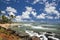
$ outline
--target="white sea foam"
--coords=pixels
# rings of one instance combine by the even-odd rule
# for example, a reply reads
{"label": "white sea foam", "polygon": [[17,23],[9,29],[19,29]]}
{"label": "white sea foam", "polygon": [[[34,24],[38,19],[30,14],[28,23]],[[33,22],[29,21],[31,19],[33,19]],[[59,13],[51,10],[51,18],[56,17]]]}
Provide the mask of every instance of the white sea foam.
{"label": "white sea foam", "polygon": [[48,37],[51,38],[54,40],[58,40],[60,39],[50,36]]}
{"label": "white sea foam", "polygon": [[46,36],[43,34],[39,35],[38,33],[31,31],[26,30],[25,32],[29,34],[31,38],[33,36],[42,37],[40,36],[44,37],[39,40],[45,39],[43,40],[48,40]]}
{"label": "white sea foam", "polygon": [[32,26],[32,28],[37,29],[43,29],[46,30],[44,29],[51,30],[57,30],[54,28],[47,28],[40,26]]}
{"label": "white sea foam", "polygon": [[[37,36],[38,38],[39,36],[40,40],[48,40],[48,39],[45,35],[44,33],[46,32],[44,32],[40,34],[37,33],[33,31],[26,30],[25,32],[31,36],[29,37]],[[60,39],[53,37],[55,36],[49,36],[49,38],[52,38],[54,40],[58,40]],[[41,37],[42,38],[40,38],[40,37]]]}

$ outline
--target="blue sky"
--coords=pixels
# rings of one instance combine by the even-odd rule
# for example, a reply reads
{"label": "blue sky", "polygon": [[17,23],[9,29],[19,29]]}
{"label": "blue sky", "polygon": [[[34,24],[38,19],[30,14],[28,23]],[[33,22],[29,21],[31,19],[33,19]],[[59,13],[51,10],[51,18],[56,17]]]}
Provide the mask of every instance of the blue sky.
{"label": "blue sky", "polygon": [[35,21],[46,22],[44,21],[53,22],[60,22],[60,1],[58,0],[0,0],[0,11],[1,9],[2,13],[6,13],[6,16],[11,15],[12,15],[16,16],[15,21],[19,21],[17,22],[22,21]]}

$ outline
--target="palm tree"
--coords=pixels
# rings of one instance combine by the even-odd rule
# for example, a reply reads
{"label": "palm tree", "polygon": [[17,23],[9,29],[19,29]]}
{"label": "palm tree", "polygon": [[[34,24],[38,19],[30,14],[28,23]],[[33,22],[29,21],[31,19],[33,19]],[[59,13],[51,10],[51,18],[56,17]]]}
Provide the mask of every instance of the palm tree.
{"label": "palm tree", "polygon": [[[1,14],[1,10],[0,13]],[[1,16],[0,17],[1,19]]]}
{"label": "palm tree", "polygon": [[8,19],[5,15],[5,14],[0,11],[0,18],[1,22],[0,23],[8,23]]}
{"label": "palm tree", "polygon": [[12,20],[17,16],[11,15],[10,15],[10,21],[12,24]]}
{"label": "palm tree", "polygon": [[[14,15],[9,15],[9,18],[5,16],[5,14],[0,11],[0,20],[2,21],[0,23],[12,23],[12,20],[16,17]],[[9,19],[10,18],[10,19]]]}
{"label": "palm tree", "polygon": [[1,10],[0,13],[0,19],[2,15],[2,14]]}
{"label": "palm tree", "polygon": [[7,23],[8,22],[8,18],[4,15],[2,15],[2,19],[3,23]]}
{"label": "palm tree", "polygon": [[1,10],[0,12],[1,14]]}

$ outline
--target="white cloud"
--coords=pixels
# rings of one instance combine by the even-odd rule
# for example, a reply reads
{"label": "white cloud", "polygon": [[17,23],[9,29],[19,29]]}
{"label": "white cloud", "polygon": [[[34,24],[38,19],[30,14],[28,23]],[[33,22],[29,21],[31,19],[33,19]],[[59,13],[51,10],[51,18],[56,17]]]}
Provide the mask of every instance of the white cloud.
{"label": "white cloud", "polygon": [[31,7],[26,6],[25,8],[26,8],[25,12],[22,12],[22,17],[23,19],[27,18],[25,19],[30,19],[30,16],[29,15],[31,14],[35,17],[37,13],[34,11],[36,10]]}
{"label": "white cloud", "polygon": [[[56,9],[56,5],[55,7],[54,3],[50,3],[46,2],[45,5],[45,9],[43,10],[47,13],[42,13],[39,15],[35,17],[38,19],[46,19],[44,18],[51,19],[59,19],[60,18],[60,14]],[[53,16],[54,15],[56,16]]]}
{"label": "white cloud", "polygon": [[22,18],[24,19],[25,18],[30,19],[29,14],[31,13],[28,11],[26,11],[22,13]]}
{"label": "white cloud", "polygon": [[[29,21],[27,20],[23,20],[22,16],[20,15],[18,15],[17,17],[16,15],[15,22],[27,22]],[[31,22],[33,22],[35,21],[31,19],[32,20],[28,20]]]}
{"label": "white cloud", "polygon": [[43,13],[39,15],[38,14],[37,19],[45,19],[45,15],[47,15]]}
{"label": "white cloud", "polygon": [[5,11],[1,11],[1,13],[5,14],[6,12]]}
{"label": "white cloud", "polygon": [[47,13],[51,13],[55,12],[56,7],[52,5],[54,5],[54,4],[46,2],[45,6],[45,10]]}
{"label": "white cloud", "polygon": [[26,6],[26,11],[32,12],[31,11],[33,10],[32,7],[30,7]]}
{"label": "white cloud", "polygon": [[25,12],[22,12],[22,18],[25,19],[25,18],[30,19],[30,15],[29,17],[31,10],[32,12],[32,7],[27,7],[29,6],[25,7],[26,8]]}
{"label": "white cloud", "polygon": [[45,10],[47,13],[55,13],[57,11],[54,9],[57,9],[53,6],[48,6],[50,7],[46,7]]}
{"label": "white cloud", "polygon": [[53,19],[53,17],[51,16],[47,16],[48,19]]}
{"label": "white cloud", "polygon": [[36,17],[36,15],[37,13],[33,11],[31,12],[34,17]]}
{"label": "white cloud", "polygon": [[56,9],[55,5],[52,3],[50,3],[46,2],[45,7],[45,11],[47,14],[48,17],[48,14],[55,15],[53,14],[57,15],[54,17],[53,15],[52,17],[50,16],[49,15],[48,19],[53,19],[53,16],[55,20],[56,19],[59,19],[59,16],[60,14]]}
{"label": "white cloud", "polygon": [[35,4],[41,0],[34,0],[33,4]]}
{"label": "white cloud", "polygon": [[15,16],[16,15],[12,12],[10,12],[7,14]]}
{"label": "white cloud", "polygon": [[50,2],[45,2],[45,7],[54,6],[56,6],[56,3],[55,2],[49,3]]}
{"label": "white cloud", "polygon": [[16,9],[11,7],[7,7],[6,10],[6,11],[10,12],[17,13]]}
{"label": "white cloud", "polygon": [[[23,12],[22,11],[22,15],[16,16],[15,20],[16,18],[16,21],[20,22],[23,21],[29,21],[26,19],[30,19],[32,20],[28,20],[32,22],[33,21],[30,17],[29,15],[32,14],[33,16],[37,16],[36,15],[35,9],[34,9],[31,7],[26,6],[25,8],[27,9]],[[23,20],[24,19],[26,20]]]}
{"label": "white cloud", "polygon": [[58,16],[55,17],[55,19],[59,19],[60,17],[60,13],[56,15]]}
{"label": "white cloud", "polygon": [[16,16],[15,15],[16,12],[17,14],[17,10],[16,9],[11,7],[7,7],[6,10],[6,12],[10,15]]}
{"label": "white cloud", "polygon": [[[28,15],[33,14],[31,15],[36,16],[36,14],[35,9],[34,9],[31,7],[26,6],[25,8],[27,9],[23,12],[22,11],[22,15],[19,15],[15,17],[17,18],[13,18],[16,20],[12,20],[16,22],[20,22],[23,21],[21,22],[25,21],[29,21],[26,19],[30,19],[30,16]],[[16,9],[11,7],[7,7],[6,10],[6,12],[10,15],[11,15],[15,16],[15,13],[17,13],[17,10]],[[28,20],[32,22],[34,20]],[[24,19],[25,19],[25,20],[24,21]]]}
{"label": "white cloud", "polygon": [[5,1],[9,1],[11,0],[7,0]]}
{"label": "white cloud", "polygon": [[46,2],[48,0],[34,0],[33,4],[39,3],[42,4]]}
{"label": "white cloud", "polygon": [[15,21],[17,22],[21,22],[22,20],[21,16],[19,14],[17,17],[16,15]]}
{"label": "white cloud", "polygon": [[55,19],[59,19],[59,17],[55,17]]}

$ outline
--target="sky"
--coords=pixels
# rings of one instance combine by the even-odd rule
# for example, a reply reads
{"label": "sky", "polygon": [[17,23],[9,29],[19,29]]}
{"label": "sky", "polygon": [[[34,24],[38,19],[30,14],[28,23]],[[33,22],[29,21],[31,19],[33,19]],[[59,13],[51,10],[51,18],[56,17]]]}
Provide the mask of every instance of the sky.
{"label": "sky", "polygon": [[16,22],[25,21],[40,22],[57,22],[58,23],[59,22],[60,24],[60,0],[0,0],[0,8],[1,12],[6,14],[6,18],[7,17],[10,15],[16,16],[16,18],[12,21],[18,21]]}

